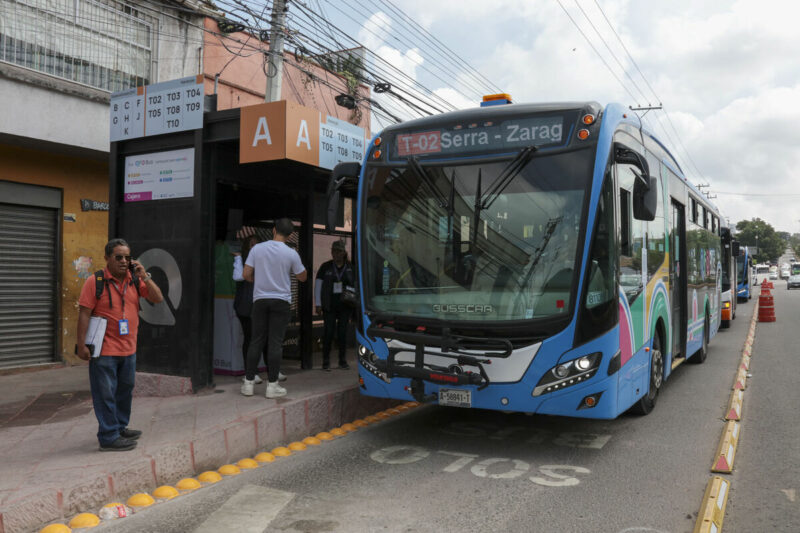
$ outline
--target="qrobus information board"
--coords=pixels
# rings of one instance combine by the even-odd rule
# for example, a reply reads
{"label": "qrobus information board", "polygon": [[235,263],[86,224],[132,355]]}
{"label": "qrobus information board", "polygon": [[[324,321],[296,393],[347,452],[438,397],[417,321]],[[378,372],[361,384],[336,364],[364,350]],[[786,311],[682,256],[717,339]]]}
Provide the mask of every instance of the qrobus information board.
{"label": "qrobus information board", "polygon": [[156,84],[130,89],[112,94],[110,105],[110,142],[142,137],[203,128],[203,111],[204,89],[202,76],[192,76]]}
{"label": "qrobus information board", "polygon": [[193,197],[194,193],[194,148],[183,149],[130,156],[125,158],[124,191],[123,200],[127,202]]}

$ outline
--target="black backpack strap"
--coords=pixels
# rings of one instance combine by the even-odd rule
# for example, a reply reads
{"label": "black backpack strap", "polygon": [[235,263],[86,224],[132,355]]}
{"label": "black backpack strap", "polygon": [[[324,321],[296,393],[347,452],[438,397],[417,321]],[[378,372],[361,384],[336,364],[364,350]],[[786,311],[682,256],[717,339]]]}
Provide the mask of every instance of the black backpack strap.
{"label": "black backpack strap", "polygon": [[[94,273],[96,289],[95,296],[97,300],[99,300],[108,282],[105,279],[103,270],[99,270]],[[112,302],[111,295],[110,291],[107,291],[109,299],[109,308],[113,307]]]}

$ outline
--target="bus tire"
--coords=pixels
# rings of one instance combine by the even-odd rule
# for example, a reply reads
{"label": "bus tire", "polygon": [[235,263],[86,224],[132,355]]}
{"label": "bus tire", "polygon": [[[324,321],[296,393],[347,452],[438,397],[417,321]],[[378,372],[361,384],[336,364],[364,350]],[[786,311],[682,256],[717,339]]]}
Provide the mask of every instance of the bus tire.
{"label": "bus tire", "polygon": [[710,333],[710,322],[708,312],[706,311],[704,322],[703,342],[700,349],[688,359],[688,362],[694,364],[702,364],[707,358]]}
{"label": "bus tire", "polygon": [[664,371],[664,364],[660,330],[657,330],[656,334],[653,338],[651,352],[649,387],[647,393],[637,402],[630,409],[632,413],[643,416],[649,414],[655,407],[659,392],[663,383]]}

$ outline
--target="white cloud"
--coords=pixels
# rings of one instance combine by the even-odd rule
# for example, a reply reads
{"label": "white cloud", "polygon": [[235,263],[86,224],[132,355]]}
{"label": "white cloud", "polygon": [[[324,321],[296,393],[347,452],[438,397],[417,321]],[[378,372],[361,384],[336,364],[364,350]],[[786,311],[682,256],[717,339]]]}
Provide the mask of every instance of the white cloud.
{"label": "white cloud", "polygon": [[[796,4],[787,0],[742,0],[727,2],[605,0],[600,13],[594,1],[578,0],[624,68],[620,67],[572,0],[540,1],[406,0],[404,10],[460,56],[520,102],[580,100],[615,101],[625,104],[664,104],[664,112],[650,112],[647,121],[678,158],[689,177],[696,178],[695,165],[714,191],[750,195],[719,194],[715,201],[733,222],[754,217],[765,219],[779,230],[800,231],[798,202],[795,172],[800,162],[800,130],[796,126],[800,117],[800,63],[796,60],[800,37],[796,29]],[[604,19],[605,14],[657,95],[653,95]],[[609,65],[605,66],[561,8],[562,4]],[[635,79],[644,96],[632,84],[626,73]],[[420,51],[427,58],[430,52],[421,46]],[[609,67],[627,88],[610,73]]]}

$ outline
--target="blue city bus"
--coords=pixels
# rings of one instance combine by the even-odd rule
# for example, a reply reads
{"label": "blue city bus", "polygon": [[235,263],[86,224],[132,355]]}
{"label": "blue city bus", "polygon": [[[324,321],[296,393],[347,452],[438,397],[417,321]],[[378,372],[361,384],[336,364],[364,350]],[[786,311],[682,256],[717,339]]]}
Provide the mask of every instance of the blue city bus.
{"label": "blue city bus", "polygon": [[736,258],[737,272],[737,297],[739,301],[746,301],[751,299],[752,295],[753,276],[753,259],[749,247],[741,245],[739,254]]}
{"label": "blue city bus", "polygon": [[720,323],[721,249],[719,212],[685,177],[669,150],[642,126],[639,116],[617,103],[603,108],[598,103],[512,104],[508,95],[493,95],[478,108],[437,115],[390,126],[373,138],[362,163],[339,163],[332,172],[328,188],[328,229],[334,227],[341,194],[355,197],[356,244],[360,302],[356,329],[360,391],[366,395],[460,407],[609,419],[629,410],[643,414],[652,411],[663,383],[682,361],[702,363]]}

